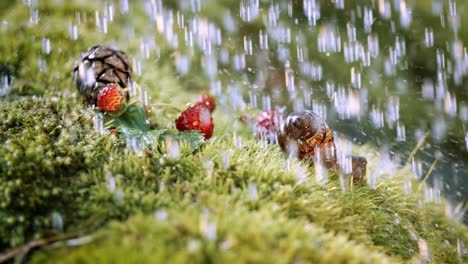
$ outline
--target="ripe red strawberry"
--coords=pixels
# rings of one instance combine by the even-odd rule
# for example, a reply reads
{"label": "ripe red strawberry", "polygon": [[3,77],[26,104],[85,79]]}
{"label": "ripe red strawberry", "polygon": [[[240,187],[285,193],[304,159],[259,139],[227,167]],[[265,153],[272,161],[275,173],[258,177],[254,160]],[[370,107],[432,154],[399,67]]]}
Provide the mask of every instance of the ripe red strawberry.
{"label": "ripe red strawberry", "polygon": [[126,98],[121,88],[116,84],[111,84],[106,85],[100,92],[97,97],[97,105],[100,109],[109,113],[113,115],[117,115],[121,113],[125,110],[126,106]]}
{"label": "ripe red strawberry", "polygon": [[204,135],[205,139],[209,139],[212,136],[214,127],[213,120],[209,108],[202,105],[192,105],[185,110],[181,114],[176,121],[176,128],[180,131],[193,130],[197,130]]}
{"label": "ripe red strawberry", "polygon": [[215,109],[216,107],[215,98],[208,94],[202,94],[198,99],[195,105],[201,105],[206,106],[212,113]]}
{"label": "ripe red strawberry", "polygon": [[271,140],[276,134],[278,130],[281,116],[278,111],[274,110],[271,110],[267,111],[261,112],[257,118],[255,127],[256,131],[256,136],[261,139]]}

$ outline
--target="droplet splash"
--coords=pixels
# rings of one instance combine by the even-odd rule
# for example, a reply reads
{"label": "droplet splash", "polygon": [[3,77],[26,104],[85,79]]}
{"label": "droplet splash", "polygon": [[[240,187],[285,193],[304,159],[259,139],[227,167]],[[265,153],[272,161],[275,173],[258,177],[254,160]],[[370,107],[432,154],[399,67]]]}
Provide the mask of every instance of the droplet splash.
{"label": "droplet splash", "polygon": [[247,187],[248,195],[249,199],[254,201],[257,200],[258,200],[258,194],[257,185],[253,183],[249,183]]}
{"label": "droplet splash", "polygon": [[94,125],[94,129],[99,135],[103,135],[105,133],[104,126],[104,118],[102,113],[96,113],[95,112],[93,121]]}

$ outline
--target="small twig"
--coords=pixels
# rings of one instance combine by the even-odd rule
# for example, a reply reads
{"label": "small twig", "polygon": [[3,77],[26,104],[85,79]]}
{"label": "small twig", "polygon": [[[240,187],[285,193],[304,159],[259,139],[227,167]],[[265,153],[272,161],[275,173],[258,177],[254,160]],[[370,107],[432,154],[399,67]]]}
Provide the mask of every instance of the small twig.
{"label": "small twig", "polygon": [[172,105],[165,103],[155,103],[147,105],[147,107],[165,107],[173,110],[179,112],[183,112],[180,109]]}
{"label": "small twig", "polygon": [[421,138],[413,149],[408,157],[407,162],[406,160],[406,165],[410,163],[413,158],[418,150],[421,148],[429,134],[429,132],[426,132]]}
{"label": "small twig", "polygon": [[422,181],[421,181],[419,185],[418,190],[420,190],[422,186],[427,180],[432,172],[438,161],[439,160],[434,160],[425,176]]}
{"label": "small twig", "polygon": [[31,250],[40,247],[59,241],[69,239],[77,236],[80,233],[77,231],[74,232],[66,233],[53,236],[49,238],[34,240],[27,243],[21,246],[14,248],[9,251],[0,254],[0,263],[3,263],[7,261],[20,255],[25,254]]}

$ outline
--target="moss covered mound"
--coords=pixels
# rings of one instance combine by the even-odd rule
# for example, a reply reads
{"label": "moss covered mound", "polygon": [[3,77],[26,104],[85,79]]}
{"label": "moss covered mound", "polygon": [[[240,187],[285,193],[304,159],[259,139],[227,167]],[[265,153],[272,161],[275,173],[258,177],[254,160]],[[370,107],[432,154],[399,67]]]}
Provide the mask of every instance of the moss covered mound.
{"label": "moss covered mound", "polygon": [[416,194],[404,195],[402,181],[397,175],[392,179],[382,180],[374,190],[363,183],[343,191],[339,180],[332,176],[326,185],[318,185],[313,170],[293,159],[286,160],[278,147],[258,143],[247,134],[240,143],[240,136],[222,135],[205,143],[201,150],[194,154],[182,145],[179,159],[169,159],[164,144],[139,154],[127,151],[123,142],[116,138],[97,134],[92,127],[92,112],[83,110],[80,104],[69,104],[74,99],[23,97],[12,102],[3,104],[1,111],[2,126],[1,169],[2,206],[0,227],[2,248],[7,249],[40,237],[49,237],[61,232],[78,231],[80,236],[91,236],[92,241],[80,247],[71,247],[73,242],[59,244],[35,254],[33,260],[40,262],[50,258],[67,262],[139,262],[146,259],[205,262],[209,261],[286,262],[303,260],[309,262],[338,263],[347,262],[390,263],[423,257],[426,248],[435,263],[456,262],[461,260],[457,253],[457,243],[467,242],[467,228],[446,218],[440,205],[421,205]]}
{"label": "moss covered mound", "polygon": [[[258,143],[249,129],[241,126],[237,120],[238,113],[219,108],[215,114],[215,135],[194,153],[182,142],[178,158],[172,158],[164,141],[138,153],[129,151],[122,139],[95,131],[93,124],[94,112],[81,104],[71,79],[72,62],[89,46],[111,40],[132,54],[138,52],[140,40],[129,40],[117,30],[125,25],[136,25],[135,30],[145,30],[139,16],[130,21],[123,17],[117,17],[107,34],[96,33],[94,18],[96,7],[93,0],[83,4],[42,4],[38,6],[41,26],[35,25],[31,15],[32,8],[19,1],[11,1],[0,13],[2,20],[7,21],[0,29],[3,40],[0,44],[0,70],[3,75],[14,76],[7,95],[1,100],[0,108],[0,252],[5,252],[34,240],[72,233],[74,238],[50,244],[16,257],[30,262],[97,263],[187,262],[266,262],[349,263],[396,263],[428,260],[433,263],[460,263],[468,260],[463,245],[468,245],[468,228],[446,217],[442,204],[422,203],[417,182],[409,194],[403,191],[403,179],[410,174],[405,168],[389,178],[380,180],[374,189],[365,184],[348,186],[331,174],[326,184],[318,184],[313,169],[294,159],[285,157],[278,146]],[[163,58],[172,50],[162,43],[157,64],[150,60],[141,60],[143,71],[136,81],[147,88],[152,100],[181,105],[192,100],[198,90],[190,85],[194,80],[179,79]],[[174,113],[169,110],[156,110],[151,117],[154,126],[173,130]],[[77,11],[81,16],[80,38],[74,40],[63,30],[64,22],[76,19]],[[41,44],[43,38],[50,40],[52,52],[45,52]],[[198,82],[201,87],[207,80]]]}

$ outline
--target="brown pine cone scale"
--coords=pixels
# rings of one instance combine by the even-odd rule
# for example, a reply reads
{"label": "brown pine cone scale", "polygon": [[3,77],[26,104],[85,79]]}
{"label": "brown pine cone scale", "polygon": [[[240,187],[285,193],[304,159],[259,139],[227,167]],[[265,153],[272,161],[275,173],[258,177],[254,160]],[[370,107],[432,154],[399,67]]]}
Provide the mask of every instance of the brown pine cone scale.
{"label": "brown pine cone scale", "polygon": [[[89,105],[96,105],[97,96],[102,89],[108,84],[114,83],[119,85],[122,88],[127,88],[132,76],[132,70],[130,66],[127,54],[123,51],[107,46],[98,45],[89,48],[87,52],[83,53],[79,60],[75,61],[74,74],[75,84],[84,101]],[[129,97],[128,92],[126,92],[126,100]]]}

